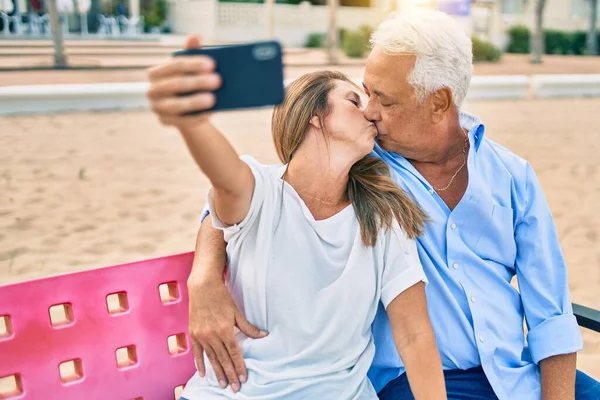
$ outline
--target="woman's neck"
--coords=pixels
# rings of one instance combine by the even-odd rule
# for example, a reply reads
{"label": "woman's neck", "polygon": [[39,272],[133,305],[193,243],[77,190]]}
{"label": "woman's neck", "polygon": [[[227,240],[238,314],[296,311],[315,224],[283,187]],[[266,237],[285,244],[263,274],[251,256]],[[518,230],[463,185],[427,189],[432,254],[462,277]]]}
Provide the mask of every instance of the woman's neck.
{"label": "woman's neck", "polygon": [[334,207],[342,204],[346,205],[348,201],[347,194],[347,186],[349,178],[349,172],[352,165],[342,162],[336,162],[335,158],[324,157],[306,152],[298,152],[289,163],[284,180],[288,182],[302,198],[306,204],[310,204]]}

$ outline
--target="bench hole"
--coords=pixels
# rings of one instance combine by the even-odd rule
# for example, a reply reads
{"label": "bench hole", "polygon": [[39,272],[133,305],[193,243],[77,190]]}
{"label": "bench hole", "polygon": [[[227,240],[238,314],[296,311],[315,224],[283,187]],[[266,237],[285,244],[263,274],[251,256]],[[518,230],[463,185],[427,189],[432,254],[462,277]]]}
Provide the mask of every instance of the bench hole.
{"label": "bench hole", "polygon": [[72,324],[74,320],[74,317],[72,305],[73,304],[67,303],[51,306],[49,309],[49,314],[52,327],[60,327]]}
{"label": "bench hole", "polygon": [[135,345],[128,345],[130,346],[123,347],[116,350],[117,365],[119,369],[124,369],[129,368],[138,364],[137,350]]}
{"label": "bench hole", "polygon": [[81,359],[73,359],[75,360],[70,360],[60,363],[59,367],[59,371],[61,382],[64,384],[75,382],[83,379],[83,369]]}
{"label": "bench hole", "polygon": [[183,333],[181,333],[176,335],[172,335],[168,337],[167,342],[170,355],[175,355],[180,354],[186,352],[188,348],[186,335]]}
{"label": "bench hole", "polygon": [[159,285],[159,292],[162,304],[166,304],[179,300],[180,295],[178,287],[177,282],[167,282]]}
{"label": "bench hole", "polygon": [[21,376],[20,374],[16,374],[7,376],[3,377],[0,377],[0,399],[10,399],[14,397],[18,397],[23,394],[23,390]]}
{"label": "bench hole", "polygon": [[183,385],[178,385],[174,390],[174,395],[175,400],[179,400],[180,399],[183,392],[185,386]]}
{"label": "bench hole", "polygon": [[115,293],[109,294],[106,298],[107,307],[109,314],[113,315],[127,312],[129,310],[129,306],[128,297],[126,292],[119,292]]}
{"label": "bench hole", "polygon": [[10,316],[6,315],[2,315],[4,316],[0,316],[0,339],[2,339],[7,338],[12,336],[13,332],[12,322]]}

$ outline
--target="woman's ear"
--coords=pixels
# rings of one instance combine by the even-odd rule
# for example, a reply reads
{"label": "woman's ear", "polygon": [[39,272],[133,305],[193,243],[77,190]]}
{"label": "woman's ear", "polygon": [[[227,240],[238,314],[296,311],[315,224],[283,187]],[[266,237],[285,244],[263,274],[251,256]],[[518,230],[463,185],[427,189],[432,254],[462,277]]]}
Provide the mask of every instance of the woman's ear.
{"label": "woman's ear", "polygon": [[310,120],[309,124],[318,129],[321,129],[321,122],[319,117],[317,116],[313,116]]}

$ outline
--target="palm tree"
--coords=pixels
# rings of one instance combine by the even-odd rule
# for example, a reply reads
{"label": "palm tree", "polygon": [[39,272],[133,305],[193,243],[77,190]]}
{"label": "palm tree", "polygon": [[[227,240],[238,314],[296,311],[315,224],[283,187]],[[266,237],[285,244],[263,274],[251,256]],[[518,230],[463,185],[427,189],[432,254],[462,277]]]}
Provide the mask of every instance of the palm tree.
{"label": "palm tree", "polygon": [[275,27],[274,15],[275,1],[276,0],[266,0],[265,2],[267,18],[268,32],[268,38],[270,39],[274,39],[275,35],[274,31]]}
{"label": "palm tree", "polygon": [[338,44],[337,13],[337,6],[338,0],[329,0],[329,18],[328,43],[328,61],[330,65],[334,65],[338,63]]}
{"label": "palm tree", "polygon": [[537,64],[542,62],[542,54],[544,54],[544,46],[543,17],[543,13],[545,5],[546,0],[535,0],[534,7],[534,31],[531,37],[531,62]]}
{"label": "palm tree", "polygon": [[597,36],[598,38],[597,30],[598,8],[599,4],[599,0],[590,0],[591,12],[590,21],[590,25],[587,38],[587,51],[588,55],[594,55],[598,54],[598,49]]}
{"label": "palm tree", "polygon": [[50,0],[46,3],[48,6],[48,10],[53,43],[54,47],[54,68],[67,68],[68,66],[65,54],[62,27],[60,22],[60,18],[58,13],[57,0]]}

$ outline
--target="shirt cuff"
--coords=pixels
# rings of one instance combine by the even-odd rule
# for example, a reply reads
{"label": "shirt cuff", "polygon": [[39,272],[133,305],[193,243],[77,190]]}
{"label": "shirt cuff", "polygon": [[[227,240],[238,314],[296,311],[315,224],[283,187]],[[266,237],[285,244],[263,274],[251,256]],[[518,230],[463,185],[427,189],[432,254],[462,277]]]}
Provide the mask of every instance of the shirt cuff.
{"label": "shirt cuff", "polygon": [[387,308],[391,302],[403,292],[417,283],[422,281],[427,284],[427,279],[422,268],[412,268],[403,272],[394,278],[382,288],[381,297],[381,302],[387,310]]}
{"label": "shirt cuff", "polygon": [[577,321],[574,315],[570,314],[564,314],[549,318],[528,332],[527,340],[533,361],[537,364],[542,360],[553,356],[574,353],[583,349],[583,342]]}

